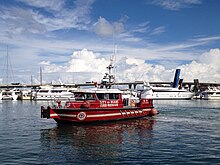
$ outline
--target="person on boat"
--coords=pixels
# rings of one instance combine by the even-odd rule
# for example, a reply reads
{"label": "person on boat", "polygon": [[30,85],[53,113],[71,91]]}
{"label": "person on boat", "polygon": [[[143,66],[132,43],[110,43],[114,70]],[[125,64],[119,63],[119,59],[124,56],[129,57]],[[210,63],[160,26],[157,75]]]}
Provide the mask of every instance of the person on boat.
{"label": "person on boat", "polygon": [[60,107],[61,109],[62,104],[61,106],[61,101],[58,99],[57,101],[59,109]]}

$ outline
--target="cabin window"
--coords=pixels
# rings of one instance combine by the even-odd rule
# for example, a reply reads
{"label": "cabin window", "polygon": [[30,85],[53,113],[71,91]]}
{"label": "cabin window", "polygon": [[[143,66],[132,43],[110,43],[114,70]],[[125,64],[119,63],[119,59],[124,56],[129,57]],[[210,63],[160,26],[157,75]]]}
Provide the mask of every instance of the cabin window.
{"label": "cabin window", "polygon": [[84,100],[85,98],[84,93],[74,93],[74,96],[76,100]]}
{"label": "cabin window", "polygon": [[100,93],[97,93],[97,96],[99,100],[103,100],[104,98],[104,94]]}
{"label": "cabin window", "polygon": [[117,93],[113,93],[109,94],[109,99],[115,99],[115,100],[119,99],[119,94]]}
{"label": "cabin window", "polygon": [[86,101],[87,100],[95,100],[94,94],[92,93],[89,93],[85,94]]}
{"label": "cabin window", "polygon": [[44,92],[46,93],[50,91],[48,90],[40,90],[39,92],[45,93]]}
{"label": "cabin window", "polygon": [[51,90],[51,93],[60,93],[60,91],[56,90]]}
{"label": "cabin window", "polygon": [[103,93],[97,93],[97,96],[99,100],[108,100],[109,98],[109,94]]}

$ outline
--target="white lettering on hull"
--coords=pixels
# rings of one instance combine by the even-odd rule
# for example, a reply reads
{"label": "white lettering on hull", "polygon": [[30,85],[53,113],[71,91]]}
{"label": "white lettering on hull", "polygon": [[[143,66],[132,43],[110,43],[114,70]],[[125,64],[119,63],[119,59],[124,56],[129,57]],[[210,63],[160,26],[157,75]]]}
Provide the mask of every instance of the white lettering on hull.
{"label": "white lettering on hull", "polygon": [[119,100],[110,100],[106,101],[100,101],[100,107],[103,107],[101,108],[106,107],[104,108],[109,107],[115,107],[119,106],[118,101]]}

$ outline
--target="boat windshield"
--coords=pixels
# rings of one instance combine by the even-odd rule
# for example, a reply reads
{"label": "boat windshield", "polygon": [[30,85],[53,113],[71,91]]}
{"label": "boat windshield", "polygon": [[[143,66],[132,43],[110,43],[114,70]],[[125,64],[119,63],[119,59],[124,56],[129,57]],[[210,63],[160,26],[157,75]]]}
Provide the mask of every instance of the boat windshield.
{"label": "boat windshield", "polygon": [[95,100],[96,98],[94,93],[89,93],[79,92],[75,92],[74,94],[75,100]]}
{"label": "boat windshield", "polygon": [[80,92],[75,92],[74,94],[75,100],[84,100],[85,98],[84,93]]}
{"label": "boat windshield", "polygon": [[109,100],[107,99],[114,100],[118,100],[119,98],[119,94],[117,93],[97,93],[97,96],[99,100]]}
{"label": "boat windshield", "polygon": [[84,93],[85,99],[88,100],[95,100],[96,98],[94,93]]}

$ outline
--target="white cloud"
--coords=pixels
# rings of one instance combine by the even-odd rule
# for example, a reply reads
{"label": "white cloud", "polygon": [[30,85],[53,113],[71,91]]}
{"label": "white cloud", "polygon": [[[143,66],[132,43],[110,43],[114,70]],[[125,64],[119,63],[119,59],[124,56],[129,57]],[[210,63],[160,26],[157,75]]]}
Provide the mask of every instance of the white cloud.
{"label": "white cloud", "polygon": [[145,60],[133,58],[130,58],[126,60],[126,63],[132,65],[133,64],[137,65],[144,64]]}
{"label": "white cloud", "polygon": [[91,51],[86,50],[88,49],[82,49],[84,50],[74,52],[72,56],[71,55],[71,60],[68,62],[67,67],[67,72],[96,72],[104,74],[103,73],[103,68],[104,68],[109,64],[109,60],[107,60],[103,58],[99,58]]}
{"label": "white cloud", "polygon": [[10,35],[10,38],[13,37],[18,34],[27,35],[31,33],[35,34],[36,33],[44,33],[46,30],[47,29],[34,19],[33,13],[32,11],[28,9],[25,9],[17,8],[14,7],[10,9],[5,9],[1,11],[1,13],[0,20],[2,21],[1,26],[1,32],[3,32],[3,34]]}
{"label": "white cloud", "polygon": [[31,34],[39,34],[52,31],[64,29],[78,29],[76,30],[88,29],[87,25],[90,23],[90,18],[89,14],[91,9],[91,6],[94,0],[87,0],[75,1],[73,6],[68,6],[68,8],[65,7],[65,1],[56,0],[54,1],[47,0],[43,1],[25,0],[19,0],[28,5],[20,7],[21,6],[7,7],[1,6],[0,16],[1,26],[1,32],[10,35],[7,37],[12,37],[17,34],[21,34],[27,36]]}
{"label": "white cloud", "polygon": [[111,23],[104,18],[102,17],[100,17],[96,23],[94,25],[94,29],[96,34],[101,36],[104,37],[113,37],[115,35],[122,33],[124,30],[124,26],[122,22],[115,22]]}
{"label": "white cloud", "polygon": [[193,62],[189,64],[183,65],[180,68],[182,69],[183,75],[187,81],[193,81],[190,79],[195,78],[199,79],[199,81],[204,82],[216,82],[214,81],[220,82],[220,60],[219,62],[220,56],[220,49],[212,49],[208,52],[206,52],[201,55],[198,59],[197,61],[193,61]]}
{"label": "white cloud", "polygon": [[58,66],[54,64],[52,64],[50,65],[44,66],[43,69],[45,73],[54,73],[59,72],[63,70],[63,67],[62,66]]}
{"label": "white cloud", "polygon": [[108,37],[111,36],[109,37],[113,36],[113,30],[114,32],[113,27],[105,18],[100,17],[97,23],[94,25],[96,34],[102,36],[106,36]]}
{"label": "white cloud", "polygon": [[[220,49],[212,49],[208,52],[203,52],[197,59],[184,65],[168,68],[167,66],[159,64],[155,65],[145,61],[143,57],[139,56],[134,57],[130,56],[123,55],[117,56],[117,61],[113,64],[115,64],[114,72],[116,76],[116,82],[146,81],[173,81],[174,72],[176,68],[181,68],[181,77],[186,81],[192,81],[197,78],[201,82],[220,82],[220,66],[219,61],[220,53]],[[67,60],[68,62],[61,64],[57,64],[49,60],[42,60],[39,64],[43,70],[43,80],[48,83],[51,82],[55,82],[59,83],[58,80],[61,79],[65,83],[82,83],[88,81],[97,81],[99,82],[107,71],[106,67],[110,64],[109,55],[104,58],[102,57],[102,53],[95,53],[92,51],[85,49],[83,49],[79,51],[74,51],[72,55]],[[31,72],[23,71],[16,74],[21,82],[25,82],[30,81]],[[35,80],[39,79],[39,76],[35,74]]]}
{"label": "white cloud", "polygon": [[38,8],[43,8],[47,10],[50,10],[59,11],[63,8],[64,2],[65,1],[59,0],[52,0],[54,1],[48,0],[41,1],[33,0],[18,0],[18,1],[28,4],[30,6]]}
{"label": "white cloud", "polygon": [[220,70],[220,49],[215,48],[217,49],[212,49],[208,52],[203,53],[200,57],[199,60],[199,62],[209,65],[210,65],[215,68]]}
{"label": "white cloud", "polygon": [[191,6],[194,5],[198,5],[202,3],[202,1],[200,0],[153,0],[152,3],[153,4],[163,7],[164,9],[171,10],[178,10],[182,8],[186,8]]}
{"label": "white cloud", "polygon": [[157,35],[165,32],[165,27],[163,26],[162,26],[155,28],[151,33],[151,35]]}
{"label": "white cloud", "polygon": [[52,63],[49,61],[42,61],[38,64],[43,65],[50,65]]}
{"label": "white cloud", "polygon": [[186,81],[193,81],[193,79],[199,79],[200,82],[220,82],[220,78],[219,71],[216,70],[212,65],[208,65],[203,63],[199,63],[194,61],[192,63],[180,66],[181,70],[181,77]]}
{"label": "white cloud", "polygon": [[[173,68],[169,69],[162,65],[153,65],[149,63],[144,62],[142,59],[126,57],[122,57],[116,61],[114,74],[115,72],[117,82],[145,81],[173,81],[173,78],[176,68],[181,68],[181,76],[179,76],[185,80],[183,81],[189,81],[193,82],[193,80],[198,78],[200,82],[211,82],[220,81],[220,72],[219,74],[220,66],[216,60],[219,59],[220,53],[220,49],[214,49],[201,55],[198,61],[193,61],[190,63]],[[61,68],[57,71],[62,71],[62,76],[66,82],[74,81],[75,82],[82,83],[86,81],[100,81],[101,79],[107,71],[106,66],[110,64],[109,58],[100,58],[94,53],[86,49],[82,49],[84,50],[74,52],[69,62],[65,66],[45,65],[44,72],[49,73],[51,70],[51,68]],[[74,79],[70,76],[70,74],[74,75]],[[69,76],[63,76],[68,74]],[[206,60],[209,59],[209,61]]]}

